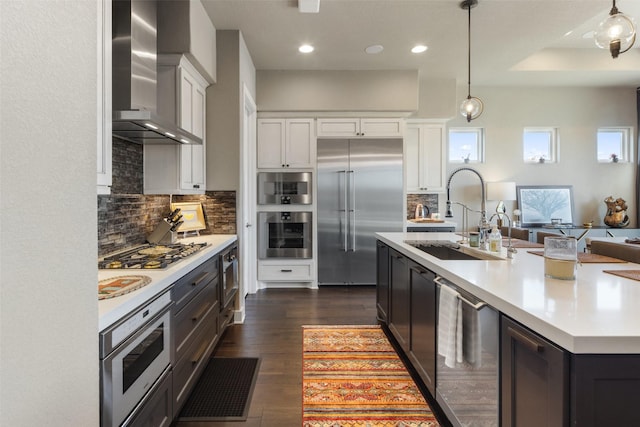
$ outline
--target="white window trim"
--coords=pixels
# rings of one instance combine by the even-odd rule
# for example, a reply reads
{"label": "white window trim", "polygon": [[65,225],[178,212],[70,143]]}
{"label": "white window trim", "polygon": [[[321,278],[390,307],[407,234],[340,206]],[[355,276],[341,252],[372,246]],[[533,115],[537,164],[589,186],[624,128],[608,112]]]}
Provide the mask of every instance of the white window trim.
{"label": "white window trim", "polygon": [[595,151],[595,155],[597,163],[610,163],[612,162],[610,158],[604,159],[598,159],[598,145],[597,134],[601,132],[620,132],[623,134],[623,138],[619,162],[620,163],[628,163],[633,161],[633,146],[634,136],[633,127],[621,126],[613,126],[609,127],[598,127],[596,132]]}
{"label": "white window trim", "polygon": [[[480,127],[476,127],[470,128],[464,127],[466,128],[449,128],[447,134],[447,140],[448,144],[447,149],[447,161],[454,164],[458,163],[460,164],[471,163],[475,164],[484,163],[485,159],[485,132],[484,128]],[[466,163],[464,159],[450,159],[450,146],[449,144],[451,132],[469,133],[473,133],[477,135],[478,144],[477,145],[477,160],[472,160],[466,161]]]}
{"label": "white window trim", "polygon": [[[522,146],[522,156],[524,163],[528,164],[541,163],[559,163],[560,159],[559,140],[559,128],[555,127],[526,127],[523,129]],[[549,153],[551,158],[545,158],[543,162],[538,159],[540,158],[530,159],[525,158],[525,134],[528,132],[550,132],[551,136],[551,139],[549,143]]]}

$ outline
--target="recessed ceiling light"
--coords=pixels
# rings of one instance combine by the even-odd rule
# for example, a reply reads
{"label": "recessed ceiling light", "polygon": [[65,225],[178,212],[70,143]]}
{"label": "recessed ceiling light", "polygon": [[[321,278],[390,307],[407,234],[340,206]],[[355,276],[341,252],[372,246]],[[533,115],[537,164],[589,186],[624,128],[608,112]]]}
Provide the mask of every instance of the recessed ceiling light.
{"label": "recessed ceiling light", "polygon": [[428,48],[427,46],[423,45],[415,45],[411,50],[412,53],[420,53],[425,52]]}
{"label": "recessed ceiling light", "polygon": [[372,46],[368,46],[365,50],[366,53],[371,54],[377,54],[383,51],[384,49],[385,48],[381,45],[370,45]]}
{"label": "recessed ceiling light", "polygon": [[310,53],[314,51],[314,47],[310,45],[306,44],[302,45],[298,48],[299,52],[304,53]]}

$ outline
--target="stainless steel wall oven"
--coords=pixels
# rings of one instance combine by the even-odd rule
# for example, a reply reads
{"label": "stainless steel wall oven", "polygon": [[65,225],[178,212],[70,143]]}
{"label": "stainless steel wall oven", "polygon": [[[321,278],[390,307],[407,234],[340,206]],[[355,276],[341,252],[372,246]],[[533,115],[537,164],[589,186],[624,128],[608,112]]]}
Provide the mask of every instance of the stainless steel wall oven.
{"label": "stainless steel wall oven", "polygon": [[300,259],[312,257],[312,213],[307,211],[301,212],[288,212],[280,211],[278,212],[259,212],[258,231],[258,253],[259,259],[289,258],[295,258]]}
{"label": "stainless steel wall oven", "polygon": [[258,172],[258,204],[262,205],[269,204],[282,204],[307,205],[312,203],[312,176],[311,172]]}
{"label": "stainless steel wall oven", "polygon": [[157,388],[166,383],[163,379],[170,374],[171,352],[170,344],[171,340],[170,318],[172,305],[169,291],[111,327],[100,333],[101,427],[112,427],[126,425],[142,410],[146,401],[151,399]]}

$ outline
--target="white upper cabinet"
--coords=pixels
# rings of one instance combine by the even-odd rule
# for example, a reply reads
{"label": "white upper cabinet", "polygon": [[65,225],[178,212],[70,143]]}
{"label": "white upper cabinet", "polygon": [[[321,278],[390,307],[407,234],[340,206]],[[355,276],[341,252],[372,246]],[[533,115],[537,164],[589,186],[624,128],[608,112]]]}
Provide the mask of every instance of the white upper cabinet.
{"label": "white upper cabinet", "polygon": [[206,88],[208,84],[184,55],[158,55],[158,84],[160,89],[158,95],[158,113],[162,116],[176,121],[181,128],[203,139],[203,145],[144,145],[144,194],[204,194],[206,182],[206,144],[205,131],[206,109]]}
{"label": "white upper cabinet", "polygon": [[440,121],[413,121],[407,121],[404,138],[405,154],[406,185],[408,193],[431,193],[442,192],[446,191],[445,146],[445,123]]}
{"label": "white upper cabinet", "polygon": [[402,137],[403,133],[403,120],[399,118],[323,118],[318,120],[318,129],[317,134],[318,138],[346,137],[353,138],[359,137],[368,138]]}
{"label": "white upper cabinet", "polygon": [[98,54],[98,82],[102,85],[98,96],[97,115],[98,119],[97,148],[97,194],[110,194],[110,188],[112,184],[112,104],[111,99],[112,53],[112,16],[110,0],[104,0],[97,3],[99,20],[103,23],[98,29],[98,38],[100,42]]}
{"label": "white upper cabinet", "polygon": [[316,156],[316,140],[314,134],[314,119],[298,118],[294,119],[259,119],[257,134],[257,168],[315,168]]}

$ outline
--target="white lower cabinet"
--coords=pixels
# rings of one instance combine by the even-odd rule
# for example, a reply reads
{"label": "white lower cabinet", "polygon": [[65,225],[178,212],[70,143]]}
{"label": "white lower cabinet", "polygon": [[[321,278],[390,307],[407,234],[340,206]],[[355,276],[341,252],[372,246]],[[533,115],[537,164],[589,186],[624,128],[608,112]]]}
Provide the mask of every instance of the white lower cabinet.
{"label": "white lower cabinet", "polygon": [[405,150],[406,187],[408,193],[437,193],[446,191],[446,172],[445,163],[446,153],[445,124],[441,121],[429,121],[407,120],[404,138]]}
{"label": "white lower cabinet", "polygon": [[313,265],[313,261],[283,260],[279,261],[258,261],[258,280],[262,281],[291,282],[304,282],[315,281]]}

